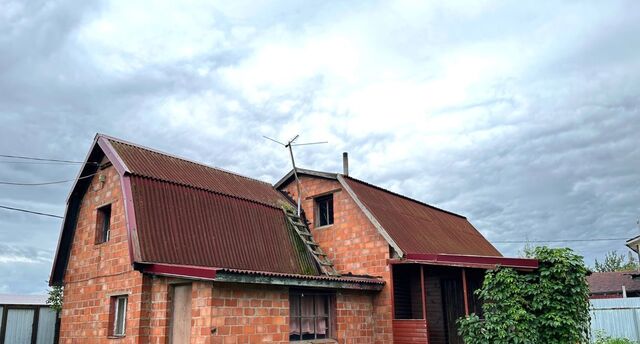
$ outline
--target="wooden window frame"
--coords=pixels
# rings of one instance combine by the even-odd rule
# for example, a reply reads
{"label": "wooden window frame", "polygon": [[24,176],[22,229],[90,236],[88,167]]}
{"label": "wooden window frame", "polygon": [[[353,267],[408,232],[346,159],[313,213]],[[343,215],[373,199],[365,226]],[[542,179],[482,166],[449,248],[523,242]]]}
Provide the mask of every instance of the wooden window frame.
{"label": "wooden window frame", "polygon": [[[335,212],[334,205],[334,193],[330,193],[326,194],[320,196],[314,197],[314,207],[315,227],[318,228],[332,226],[334,223]],[[320,206],[321,202],[328,202],[327,211],[329,212],[327,215],[327,222],[329,223],[323,224],[321,223]]]}
{"label": "wooden window frame", "polygon": [[[109,241],[111,236],[111,232],[112,204],[106,204],[97,208],[96,213],[96,227],[95,244],[100,244],[105,243]],[[108,213],[108,217],[106,216]]]}
{"label": "wooden window frame", "polygon": [[[289,301],[291,302],[293,296],[299,296],[300,303],[297,309],[300,311],[300,315],[295,315],[291,313],[291,305],[289,309],[289,314],[290,322],[295,319],[299,321],[300,335],[299,333],[300,339],[292,339],[292,334],[289,332],[289,342],[299,342],[303,343],[309,341],[328,339],[335,339],[336,317],[336,305],[335,292],[325,291],[291,290],[289,293]],[[313,315],[311,316],[302,316],[302,297],[306,297],[309,296],[314,296]],[[312,319],[314,326],[314,338],[302,338],[302,319]],[[317,296],[324,297],[327,303],[327,315],[320,315],[316,314],[316,306],[315,304]],[[324,338],[318,338],[315,327],[318,320],[323,318],[327,318],[327,330]]]}
{"label": "wooden window frame", "polygon": [[[115,295],[110,297],[110,310],[109,314],[108,335],[109,338],[121,338],[126,336],[126,325],[128,306],[128,295],[125,294],[121,295]],[[124,299],[124,310],[122,314],[122,319],[118,319],[119,303],[119,299]],[[122,333],[116,333],[119,320],[122,320]]]}

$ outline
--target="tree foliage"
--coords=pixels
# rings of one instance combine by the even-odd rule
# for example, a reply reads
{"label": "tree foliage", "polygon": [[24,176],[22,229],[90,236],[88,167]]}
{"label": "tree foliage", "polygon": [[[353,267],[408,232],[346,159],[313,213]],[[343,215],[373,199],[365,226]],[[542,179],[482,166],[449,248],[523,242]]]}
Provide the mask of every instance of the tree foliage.
{"label": "tree foliage", "polygon": [[47,301],[46,299],[47,306],[48,304],[51,308],[51,309],[59,313],[62,309],[63,295],[63,287],[61,286],[53,286],[48,292],[49,295]]}
{"label": "tree foliage", "polygon": [[484,320],[474,314],[459,320],[460,332],[466,344],[550,344],[587,343],[589,336],[589,309],[588,296],[589,290],[586,282],[587,268],[580,257],[567,248],[555,249],[544,247],[536,247],[532,253],[533,257],[539,260],[540,268],[530,273],[521,273],[509,268],[499,268],[487,272],[483,286],[477,293],[483,301]]}
{"label": "tree foliage", "polygon": [[637,270],[639,266],[637,261],[633,254],[629,251],[626,260],[624,254],[620,254],[615,250],[609,252],[605,254],[604,260],[601,264],[596,258],[595,261],[594,271],[599,272],[629,271]]}

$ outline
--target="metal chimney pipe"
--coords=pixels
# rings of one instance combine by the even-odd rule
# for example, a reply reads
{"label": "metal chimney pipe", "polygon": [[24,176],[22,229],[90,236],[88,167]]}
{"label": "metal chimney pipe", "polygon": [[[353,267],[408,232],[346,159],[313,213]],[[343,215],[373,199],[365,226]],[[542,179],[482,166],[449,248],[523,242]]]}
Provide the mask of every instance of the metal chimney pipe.
{"label": "metal chimney pipe", "polygon": [[343,152],[343,174],[346,176],[350,175],[349,174],[349,167],[348,154],[347,152]]}

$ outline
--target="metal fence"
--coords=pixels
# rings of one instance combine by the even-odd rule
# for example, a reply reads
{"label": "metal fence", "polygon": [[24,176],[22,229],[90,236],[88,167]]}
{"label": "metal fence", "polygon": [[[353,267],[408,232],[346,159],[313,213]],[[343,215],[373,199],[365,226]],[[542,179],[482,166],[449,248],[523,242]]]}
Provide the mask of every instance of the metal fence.
{"label": "metal fence", "polygon": [[0,306],[0,344],[53,344],[57,342],[57,313],[46,306],[36,305],[9,305],[5,304]]}
{"label": "metal fence", "polygon": [[634,297],[632,298],[602,299],[590,300],[591,306],[591,331],[593,336],[598,331],[602,331],[608,336],[620,338],[626,338],[640,343],[640,297]]}

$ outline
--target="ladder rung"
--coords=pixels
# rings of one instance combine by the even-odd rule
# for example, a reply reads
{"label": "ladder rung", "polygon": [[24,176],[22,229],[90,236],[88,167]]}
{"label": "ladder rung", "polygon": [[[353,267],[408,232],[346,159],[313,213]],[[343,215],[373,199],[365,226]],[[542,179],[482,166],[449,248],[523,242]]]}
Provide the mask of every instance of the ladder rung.
{"label": "ladder rung", "polygon": [[300,231],[298,231],[298,234],[300,235],[309,236],[307,237],[312,237],[312,234]]}
{"label": "ladder rung", "polygon": [[305,240],[304,239],[304,243],[308,245],[316,246],[320,246],[316,243],[311,241]]}
{"label": "ladder rung", "polygon": [[321,261],[319,263],[324,266],[329,266],[333,267],[333,264],[329,262],[325,262]]}

